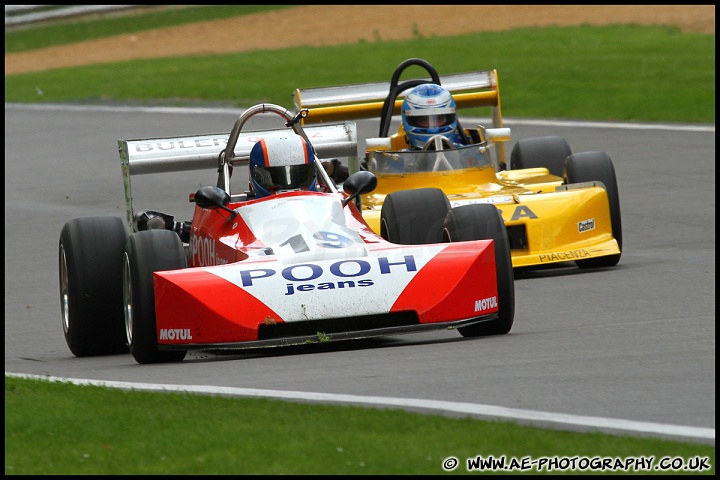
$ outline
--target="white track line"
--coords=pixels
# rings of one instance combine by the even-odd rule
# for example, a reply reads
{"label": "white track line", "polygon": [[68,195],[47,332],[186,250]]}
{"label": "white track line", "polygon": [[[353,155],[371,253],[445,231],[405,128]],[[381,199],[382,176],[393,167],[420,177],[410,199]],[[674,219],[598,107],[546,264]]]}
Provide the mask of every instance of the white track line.
{"label": "white track line", "polygon": [[665,424],[535,411],[469,403],[387,397],[363,396],[293,391],[272,390],[196,385],[170,385],[79,379],[48,376],[10,373],[6,372],[6,376],[30,379],[65,382],[77,385],[89,385],[132,390],[171,392],[181,392],[240,397],[267,398],[294,401],[352,404],[367,406],[428,410],[439,413],[450,413],[472,415],[487,419],[519,421],[529,422],[535,425],[576,427],[575,430],[593,430],[616,434],[621,433],[643,434],[667,437],[686,441],[690,439],[706,443],[715,443],[715,428],[702,428]]}
{"label": "white track line", "polygon": [[[245,109],[226,108],[180,107],[153,107],[98,105],[43,104],[5,103],[5,109],[45,111],[91,111],[161,113],[184,114],[221,114],[240,115]],[[660,130],[715,133],[715,125],[699,124],[700,125],[685,124],[602,122],[537,119],[522,119],[504,118],[502,122],[506,125],[530,125],[587,128],[608,128],[634,130]],[[492,124],[491,118],[474,118],[468,117],[463,120],[483,124]]]}

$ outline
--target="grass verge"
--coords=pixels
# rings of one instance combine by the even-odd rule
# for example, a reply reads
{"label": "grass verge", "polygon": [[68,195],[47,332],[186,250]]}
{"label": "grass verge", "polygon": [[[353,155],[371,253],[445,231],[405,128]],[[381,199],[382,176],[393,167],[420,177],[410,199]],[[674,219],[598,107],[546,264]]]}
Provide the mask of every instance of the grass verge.
{"label": "grass verge", "polygon": [[[58,103],[119,103],[123,104],[197,106],[215,105],[244,108],[262,102],[270,102],[292,108],[292,94],[296,88],[388,81],[397,65],[407,58],[420,57],[431,63],[441,75],[493,68],[498,70],[503,114],[507,117],[691,123],[715,123],[715,35],[687,34],[670,27],[611,26],[603,27],[581,26],[566,28],[526,29],[445,37],[423,37],[401,41],[377,41],[330,47],[300,47],[269,51],[140,60],[5,76],[5,102]],[[411,67],[403,78],[425,75],[419,67]],[[477,54],[468,54],[472,49],[471,45],[482,45]],[[467,115],[486,114],[479,110],[462,112]]]}
{"label": "grass verge", "polygon": [[[713,467],[701,473],[714,475],[715,446],[654,439],[546,430],[508,423],[351,406],[322,406],[265,399],[234,398],[183,393],[160,393],[115,389],[5,376],[5,474],[33,475],[106,474],[324,474],[343,475],[468,473],[467,460],[480,457],[535,462],[535,467],[494,473],[575,473],[688,474],[696,471],[638,469],[628,462],[628,470],[611,470],[633,457],[652,457],[656,467],[662,458],[674,459],[677,465],[700,461]],[[548,462],[559,458],[595,460],[595,470],[562,470]],[[461,462],[452,472],[443,471],[443,461],[454,456]],[[536,468],[543,457],[548,459],[543,469]]]}

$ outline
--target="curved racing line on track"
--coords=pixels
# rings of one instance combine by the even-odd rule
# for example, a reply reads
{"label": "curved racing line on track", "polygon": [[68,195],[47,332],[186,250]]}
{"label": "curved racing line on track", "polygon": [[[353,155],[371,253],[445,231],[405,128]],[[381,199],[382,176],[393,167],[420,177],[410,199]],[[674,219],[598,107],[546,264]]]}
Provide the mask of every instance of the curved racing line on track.
{"label": "curved racing line on track", "polygon": [[715,444],[715,429],[684,426],[545,412],[508,408],[489,405],[416,399],[291,391],[195,385],[168,385],[66,378],[49,376],[6,373],[4,375],[19,378],[65,382],[82,386],[88,385],[131,390],[190,393],[255,398],[266,398],[290,401],[303,401],[325,403],[341,403],[372,407],[382,407],[427,410],[442,414],[464,414],[487,420],[508,420],[538,426],[553,426],[564,430],[597,431],[613,434],[634,434],[666,437],[682,441],[692,441]]}

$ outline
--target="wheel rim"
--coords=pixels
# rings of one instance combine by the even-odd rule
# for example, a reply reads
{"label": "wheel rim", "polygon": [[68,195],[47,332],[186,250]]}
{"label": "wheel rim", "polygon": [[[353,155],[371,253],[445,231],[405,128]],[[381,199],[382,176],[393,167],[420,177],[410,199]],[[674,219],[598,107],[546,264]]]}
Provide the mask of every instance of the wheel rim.
{"label": "wheel rim", "polygon": [[69,328],[69,324],[70,320],[69,315],[68,279],[67,262],[64,248],[61,244],[59,252],[60,297],[61,303],[62,324],[64,333],[67,335]]}
{"label": "wheel rim", "polygon": [[132,345],[133,329],[132,295],[131,277],[130,272],[129,259],[127,254],[125,252],[123,262],[123,299],[125,330],[128,345]]}
{"label": "wheel rim", "polygon": [[453,241],[447,228],[444,228],[443,231],[443,237],[442,242],[445,243],[450,243]]}

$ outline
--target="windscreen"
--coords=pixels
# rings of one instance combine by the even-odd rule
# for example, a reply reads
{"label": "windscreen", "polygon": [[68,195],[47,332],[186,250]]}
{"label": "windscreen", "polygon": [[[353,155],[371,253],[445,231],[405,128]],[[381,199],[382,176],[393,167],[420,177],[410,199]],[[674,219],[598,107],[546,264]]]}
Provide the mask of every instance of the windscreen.
{"label": "windscreen", "polygon": [[418,150],[396,151],[373,151],[368,154],[368,170],[377,173],[396,173],[400,174],[454,170],[492,166],[492,161],[488,146],[470,145],[458,148],[435,151],[431,150],[426,151]]}

